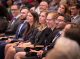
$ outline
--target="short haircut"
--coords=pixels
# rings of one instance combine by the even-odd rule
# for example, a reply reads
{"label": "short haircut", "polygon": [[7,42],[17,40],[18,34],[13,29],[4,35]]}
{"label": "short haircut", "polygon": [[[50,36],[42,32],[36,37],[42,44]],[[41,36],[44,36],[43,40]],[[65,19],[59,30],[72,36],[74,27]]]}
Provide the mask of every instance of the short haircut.
{"label": "short haircut", "polygon": [[80,4],[78,3],[71,5],[71,7],[74,6],[76,6],[77,9],[80,9]]}
{"label": "short haircut", "polygon": [[14,5],[11,5],[11,8],[13,6],[17,6],[18,9],[20,9],[20,6],[16,4],[12,4]]}
{"label": "short haircut", "polygon": [[76,43],[77,41],[80,46],[80,26],[76,24],[71,24],[71,25],[70,29],[65,30],[65,32],[64,36],[71,39],[76,41]]}

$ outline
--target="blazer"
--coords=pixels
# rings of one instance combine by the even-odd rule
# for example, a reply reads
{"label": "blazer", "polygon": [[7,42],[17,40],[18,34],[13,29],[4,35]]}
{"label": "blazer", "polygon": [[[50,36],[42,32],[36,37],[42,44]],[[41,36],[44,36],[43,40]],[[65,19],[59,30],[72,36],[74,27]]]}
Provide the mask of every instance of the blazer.
{"label": "blazer", "polygon": [[39,38],[34,40],[36,41],[35,44],[41,45],[45,45],[45,46],[50,44],[51,43],[53,38],[54,38],[58,31],[56,28],[53,30],[52,30],[49,28],[45,28],[42,32],[38,37]]}
{"label": "blazer", "polygon": [[[36,40],[35,38],[35,43],[33,44],[38,45],[44,45],[45,46],[50,44],[58,32],[59,31],[55,28],[56,29],[52,30],[49,28],[45,28],[40,34]],[[28,53],[30,50],[27,48],[23,49]],[[45,48],[46,47],[42,48],[35,48],[33,49],[40,50]],[[34,55],[33,56],[38,56],[36,54]],[[31,54],[30,57],[32,57],[32,56]],[[44,52],[43,56],[45,54]],[[37,35],[37,34],[36,33],[36,35]]]}
{"label": "blazer", "polygon": [[26,34],[25,34],[23,39],[25,40],[23,41],[31,42],[33,45],[35,41],[35,37],[38,31],[37,28],[33,27],[30,29],[29,30]]}
{"label": "blazer", "polygon": [[71,22],[73,23],[80,24],[80,15],[77,15],[75,19],[73,18],[71,18]]}
{"label": "blazer", "polygon": [[13,24],[12,25],[13,20],[10,21],[8,25],[7,29],[5,33],[7,35],[14,35],[15,34],[19,24],[21,23],[21,20],[17,19],[13,19],[15,20]]}
{"label": "blazer", "polygon": [[[26,29],[29,30],[29,23],[25,21],[23,22],[20,24],[19,25],[16,32],[16,38],[15,36],[16,39],[21,38],[22,38],[24,33]],[[20,31],[19,33],[19,31],[20,27],[22,23],[23,23],[23,25]]]}

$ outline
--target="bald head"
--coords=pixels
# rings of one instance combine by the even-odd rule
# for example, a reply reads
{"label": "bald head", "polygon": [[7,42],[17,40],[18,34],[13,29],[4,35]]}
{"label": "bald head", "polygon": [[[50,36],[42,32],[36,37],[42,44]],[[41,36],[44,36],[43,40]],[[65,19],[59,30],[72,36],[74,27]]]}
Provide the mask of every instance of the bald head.
{"label": "bald head", "polygon": [[48,9],[48,3],[46,1],[42,1],[39,6],[40,10],[43,11]]}

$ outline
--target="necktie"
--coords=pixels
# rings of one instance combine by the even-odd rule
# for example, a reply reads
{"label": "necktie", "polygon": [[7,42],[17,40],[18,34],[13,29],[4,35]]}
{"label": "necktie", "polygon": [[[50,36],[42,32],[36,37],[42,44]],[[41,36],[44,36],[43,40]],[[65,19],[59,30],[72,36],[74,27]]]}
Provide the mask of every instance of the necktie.
{"label": "necktie", "polygon": [[60,35],[60,32],[58,33],[57,34],[53,40],[51,41],[53,42],[60,37],[61,33]]}
{"label": "necktie", "polygon": [[22,23],[19,28],[18,33],[19,35],[23,27],[24,23]]}
{"label": "necktie", "polygon": [[47,51],[49,46],[54,46],[55,41],[60,37],[61,33],[62,32],[58,32],[55,37],[52,41],[53,42],[49,45],[45,47],[45,51]]}
{"label": "necktie", "polygon": [[17,18],[13,18],[12,21],[11,25],[13,25],[15,23],[16,19]]}

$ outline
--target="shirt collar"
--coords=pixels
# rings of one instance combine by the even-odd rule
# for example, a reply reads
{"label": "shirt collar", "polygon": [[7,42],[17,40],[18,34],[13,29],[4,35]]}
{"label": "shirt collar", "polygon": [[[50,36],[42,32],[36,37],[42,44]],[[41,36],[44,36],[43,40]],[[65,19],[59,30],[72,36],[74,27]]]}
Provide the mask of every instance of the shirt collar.
{"label": "shirt collar", "polygon": [[79,16],[78,13],[77,15],[73,17],[75,19]]}

